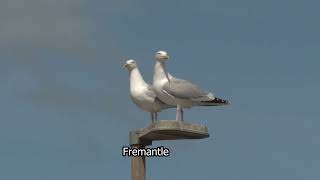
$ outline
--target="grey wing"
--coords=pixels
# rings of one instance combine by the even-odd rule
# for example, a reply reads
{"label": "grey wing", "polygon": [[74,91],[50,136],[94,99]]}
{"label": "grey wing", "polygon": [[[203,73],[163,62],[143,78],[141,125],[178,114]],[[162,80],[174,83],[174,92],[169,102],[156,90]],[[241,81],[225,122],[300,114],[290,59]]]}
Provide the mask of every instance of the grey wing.
{"label": "grey wing", "polygon": [[204,98],[206,99],[210,93],[206,91],[201,89],[196,85],[188,81],[176,78],[172,78],[169,82],[164,85],[163,90],[167,92],[169,94],[177,98],[182,99],[190,99]]}
{"label": "grey wing", "polygon": [[156,98],[157,97],[154,89],[153,86],[152,86],[148,84],[147,87],[148,92],[147,90],[146,93],[146,94],[151,97]]}
{"label": "grey wing", "polygon": [[176,106],[172,106],[167,104],[161,100],[157,97],[155,91],[154,92],[154,87],[150,85],[147,86],[148,92],[147,90],[147,95],[152,97],[155,98],[154,102],[157,103],[163,107],[167,107],[167,108],[171,107],[175,107]]}

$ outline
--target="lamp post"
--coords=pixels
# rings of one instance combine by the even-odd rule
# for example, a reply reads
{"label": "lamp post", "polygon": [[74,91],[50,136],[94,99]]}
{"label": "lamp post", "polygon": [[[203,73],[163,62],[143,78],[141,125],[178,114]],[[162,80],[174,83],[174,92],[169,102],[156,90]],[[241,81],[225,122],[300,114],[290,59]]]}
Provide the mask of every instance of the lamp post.
{"label": "lamp post", "polygon": [[[194,139],[201,139],[209,137],[208,130],[206,126],[202,125],[185,122],[173,120],[160,120],[153,123],[147,127],[133,131],[129,132],[129,143],[132,148],[144,148],[149,145],[151,145],[153,141],[166,140],[171,140]],[[146,156],[137,156],[135,157],[131,157],[131,174],[132,180],[146,180]]]}

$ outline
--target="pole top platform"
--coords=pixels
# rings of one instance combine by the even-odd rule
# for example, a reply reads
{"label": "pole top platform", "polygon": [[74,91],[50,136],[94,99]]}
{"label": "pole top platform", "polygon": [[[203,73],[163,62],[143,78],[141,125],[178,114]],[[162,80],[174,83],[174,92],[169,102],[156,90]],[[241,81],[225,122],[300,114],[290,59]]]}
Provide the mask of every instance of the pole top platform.
{"label": "pole top platform", "polygon": [[134,145],[141,144],[146,146],[152,144],[152,141],[165,140],[191,139],[201,139],[209,137],[208,130],[207,126],[203,125],[173,120],[161,120],[153,123],[148,126],[148,127],[133,131],[130,132],[129,136],[129,142],[131,146]]}

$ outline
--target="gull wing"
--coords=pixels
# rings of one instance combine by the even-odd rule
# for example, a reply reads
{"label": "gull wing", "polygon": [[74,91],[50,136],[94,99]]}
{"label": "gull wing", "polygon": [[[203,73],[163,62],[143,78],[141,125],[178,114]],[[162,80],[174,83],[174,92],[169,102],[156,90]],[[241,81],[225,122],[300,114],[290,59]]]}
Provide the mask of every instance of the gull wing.
{"label": "gull wing", "polygon": [[[191,82],[184,80],[172,77],[169,82],[168,82],[163,86],[163,90],[168,94],[176,98],[190,100],[198,100],[196,99],[203,100],[209,100],[210,98],[209,96],[211,93],[208,92],[199,88],[197,85],[191,83]],[[212,96],[212,98],[214,98],[213,95]]]}
{"label": "gull wing", "polygon": [[148,84],[147,87],[147,89],[146,94],[151,97],[156,98],[157,97],[154,89],[153,86],[152,86]]}
{"label": "gull wing", "polygon": [[154,88],[153,86],[149,85],[147,87],[148,91],[146,92],[148,96],[150,96],[156,99],[154,101],[162,106],[168,107],[171,108],[176,106],[172,106],[167,104],[158,98],[155,93]]}

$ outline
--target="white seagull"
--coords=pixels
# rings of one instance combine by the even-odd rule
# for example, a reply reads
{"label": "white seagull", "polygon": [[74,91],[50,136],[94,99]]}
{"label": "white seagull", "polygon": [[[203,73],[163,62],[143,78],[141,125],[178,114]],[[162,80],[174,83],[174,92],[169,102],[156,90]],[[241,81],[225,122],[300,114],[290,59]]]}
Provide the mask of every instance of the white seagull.
{"label": "white seagull", "polygon": [[189,108],[193,106],[216,106],[225,105],[229,104],[228,101],[215,97],[214,94],[201,89],[196,85],[191,83],[191,82],[173,77],[172,75],[168,73],[165,62],[169,59],[169,55],[164,51],[158,51],[155,56],[156,61],[154,69],[153,84],[156,94],[159,98],[161,100],[167,104],[172,105],[177,107],[176,120],[183,121],[183,108]]}
{"label": "white seagull", "polygon": [[151,117],[152,121],[153,122],[158,120],[158,112],[168,108],[172,108],[176,106],[166,105],[168,104],[166,104],[158,98],[157,97],[154,91],[154,88],[150,85],[145,82],[138,68],[136,61],[131,59],[132,60],[127,60],[125,64],[124,63],[124,67],[128,69],[130,80],[130,95],[133,102],[141,109],[151,113]]}

